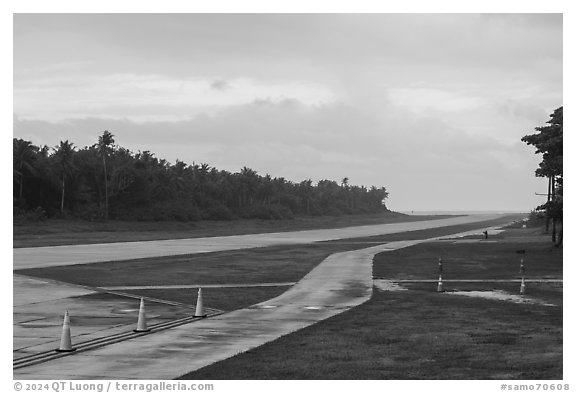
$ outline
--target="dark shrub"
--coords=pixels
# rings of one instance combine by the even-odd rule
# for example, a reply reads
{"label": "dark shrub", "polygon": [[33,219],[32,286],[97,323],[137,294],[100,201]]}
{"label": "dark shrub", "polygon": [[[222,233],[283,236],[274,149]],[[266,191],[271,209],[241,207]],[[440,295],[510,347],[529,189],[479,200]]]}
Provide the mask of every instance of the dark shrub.
{"label": "dark shrub", "polygon": [[47,218],[46,212],[40,207],[30,210],[25,210],[18,207],[14,207],[13,212],[13,216],[14,222],[37,222],[46,220]]}
{"label": "dark shrub", "polygon": [[218,205],[204,209],[201,213],[202,219],[213,220],[232,220],[237,218],[235,214],[227,207],[223,205]]}
{"label": "dark shrub", "polygon": [[281,205],[273,205],[269,207],[269,214],[271,219],[279,220],[282,219],[294,219],[295,215],[291,209],[285,206]]}

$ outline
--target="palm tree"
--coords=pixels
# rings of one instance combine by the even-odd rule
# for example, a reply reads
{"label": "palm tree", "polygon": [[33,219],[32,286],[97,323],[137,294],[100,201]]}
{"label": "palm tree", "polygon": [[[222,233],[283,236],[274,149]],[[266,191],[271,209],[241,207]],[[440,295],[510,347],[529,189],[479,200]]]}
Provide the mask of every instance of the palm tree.
{"label": "palm tree", "polygon": [[254,203],[254,193],[256,189],[258,182],[258,177],[257,172],[245,166],[244,166],[238,174],[238,176],[240,183],[240,203],[239,205],[242,209],[247,204],[250,206]]}
{"label": "palm tree", "polygon": [[344,192],[344,197],[346,205],[347,208],[351,208],[350,196],[349,193],[350,189],[349,184],[349,179],[348,177],[344,177],[342,180],[342,189]]}
{"label": "palm tree", "polygon": [[314,192],[314,188],[312,184],[313,182],[310,178],[299,183],[299,186],[303,194],[304,198],[306,202],[306,214],[310,216],[310,210],[311,200]]}
{"label": "palm tree", "polygon": [[114,136],[106,129],[103,134],[98,138],[97,148],[102,158],[103,164],[104,173],[105,195],[105,220],[109,219],[108,218],[108,181],[107,174],[106,159],[114,143]]}
{"label": "palm tree", "polygon": [[74,144],[67,140],[63,142],[61,141],[59,146],[54,148],[55,152],[54,155],[60,167],[61,173],[62,188],[60,210],[63,215],[64,211],[65,191],[65,183],[66,177],[70,175],[72,168],[72,160],[75,149]]}
{"label": "palm tree", "polygon": [[35,159],[36,154],[38,151],[38,147],[33,145],[30,141],[26,141],[14,138],[13,141],[13,173],[19,185],[19,198],[23,198],[23,189],[25,173],[26,172],[33,174],[36,172],[33,164]]}

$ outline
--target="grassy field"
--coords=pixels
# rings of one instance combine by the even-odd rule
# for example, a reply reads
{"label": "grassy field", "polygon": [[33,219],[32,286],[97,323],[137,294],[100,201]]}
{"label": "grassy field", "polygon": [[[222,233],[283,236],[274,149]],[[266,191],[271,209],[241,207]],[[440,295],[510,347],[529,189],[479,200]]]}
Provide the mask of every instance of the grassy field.
{"label": "grassy field", "polygon": [[292,220],[272,220],[242,219],[230,221],[172,222],[130,222],[122,221],[92,222],[76,220],[63,220],[53,219],[45,221],[23,224],[13,224],[13,248],[63,245],[119,242],[220,236],[315,229],[334,228],[353,226],[438,219],[445,218],[450,216],[413,216],[390,212],[386,213],[315,217],[298,217]]}
{"label": "grassy field", "polygon": [[370,301],[359,307],[245,353],[185,375],[182,379],[208,380],[217,379],[396,379],[562,379],[562,308],[515,304],[490,300],[448,296],[424,291],[381,292],[376,291]]}
{"label": "grassy field", "polygon": [[[551,302],[554,306],[525,304],[436,293],[436,286],[428,284],[410,284],[407,291],[385,292],[376,289],[371,300],[356,308],[247,352],[182,376],[182,379],[440,379],[562,379],[563,352],[562,329],[563,322],[562,287],[557,285],[540,284],[529,287],[528,296]],[[392,279],[437,277],[437,257],[440,250],[446,260],[445,273],[455,279],[461,279],[493,276],[516,277],[519,267],[517,249],[525,248],[528,276],[562,277],[562,253],[560,249],[552,249],[549,242],[535,242],[533,238],[541,238],[539,233],[511,230],[495,238],[501,243],[461,244],[442,243],[421,245],[378,255],[374,265],[374,272]],[[483,290],[498,289],[518,294],[517,284],[459,284],[449,290]]]}
{"label": "grassy field", "polygon": [[[438,258],[442,257],[443,271],[443,279],[515,279],[520,278],[520,259],[524,259],[526,278],[545,278],[562,279],[562,249],[553,247],[548,238],[540,235],[542,229],[538,228],[520,229],[508,229],[505,233],[490,237],[487,241],[481,240],[476,243],[460,243],[442,242],[426,243],[388,253],[379,254],[374,258],[373,271],[374,277],[383,277],[391,280],[414,279],[438,279]],[[518,254],[518,250],[524,250],[525,254]]]}

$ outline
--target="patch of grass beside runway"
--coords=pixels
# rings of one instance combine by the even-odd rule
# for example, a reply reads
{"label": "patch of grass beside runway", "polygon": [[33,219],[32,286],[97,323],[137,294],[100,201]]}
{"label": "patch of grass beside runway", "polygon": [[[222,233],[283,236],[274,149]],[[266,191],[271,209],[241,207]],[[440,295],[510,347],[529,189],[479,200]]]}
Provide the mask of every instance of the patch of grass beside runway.
{"label": "patch of grass beside runway", "polygon": [[[373,270],[374,277],[381,277],[390,280],[417,279],[438,279],[438,258],[442,257],[443,269],[442,279],[521,279],[520,268],[520,258],[524,260],[526,278],[545,278],[562,279],[563,257],[562,248],[554,248],[547,237],[539,236],[539,241],[534,241],[534,235],[541,232],[540,228],[534,229],[511,229],[496,236],[492,236],[487,241],[481,240],[476,243],[466,243],[434,242],[421,244],[391,252],[378,254],[374,259]],[[524,234],[530,242],[520,240]],[[525,250],[524,255],[516,252],[520,250]]]}
{"label": "patch of grass beside runway", "polygon": [[[124,261],[21,270],[17,273],[95,287],[150,285],[195,285],[218,284],[247,284],[273,282],[293,282],[298,280],[335,250],[348,248],[351,246],[304,245],[306,246],[282,246],[167,257],[139,259]],[[357,244],[357,248],[364,247]]]}
{"label": "patch of grass beside runway", "polygon": [[209,380],[230,379],[368,379],[374,380],[441,379],[562,379],[562,308],[515,304],[491,300],[459,297],[420,291],[382,292],[376,290],[371,300],[356,308],[247,352],[184,375],[181,379]]}

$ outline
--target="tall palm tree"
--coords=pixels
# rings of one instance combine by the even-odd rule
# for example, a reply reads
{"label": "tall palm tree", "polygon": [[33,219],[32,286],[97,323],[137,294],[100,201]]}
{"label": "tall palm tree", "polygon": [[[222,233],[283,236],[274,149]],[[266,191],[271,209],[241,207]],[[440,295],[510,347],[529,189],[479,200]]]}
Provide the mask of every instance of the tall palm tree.
{"label": "tall palm tree", "polygon": [[349,184],[349,179],[348,177],[344,177],[342,180],[342,189],[344,192],[344,197],[346,205],[349,208],[351,208],[350,197],[349,193],[350,189]]}
{"label": "tall palm tree", "polygon": [[306,214],[308,215],[310,214],[310,210],[311,200],[314,192],[314,188],[312,184],[313,182],[310,178],[299,183],[299,186],[302,191],[304,198],[306,202]]}
{"label": "tall palm tree", "polygon": [[61,173],[61,180],[62,188],[60,210],[63,215],[64,211],[65,191],[66,178],[70,175],[73,168],[72,163],[73,155],[75,151],[74,144],[67,140],[63,142],[61,141],[59,146],[54,148],[55,152],[55,157],[59,165]]}
{"label": "tall palm tree", "polygon": [[245,166],[244,166],[239,173],[240,182],[241,186],[241,195],[243,195],[243,203],[241,203],[241,207],[247,204],[250,206],[253,205],[255,195],[255,191],[258,185],[259,177],[256,171]]}
{"label": "tall palm tree", "polygon": [[35,156],[38,151],[38,147],[33,145],[30,141],[26,141],[14,138],[13,141],[13,173],[19,185],[19,198],[23,198],[23,191],[25,172],[32,174],[36,172],[34,165]]}
{"label": "tall palm tree", "polygon": [[104,173],[105,195],[105,220],[109,219],[108,218],[108,182],[107,171],[106,160],[112,147],[114,143],[114,136],[106,129],[103,134],[98,138],[97,148],[102,158],[103,164]]}

